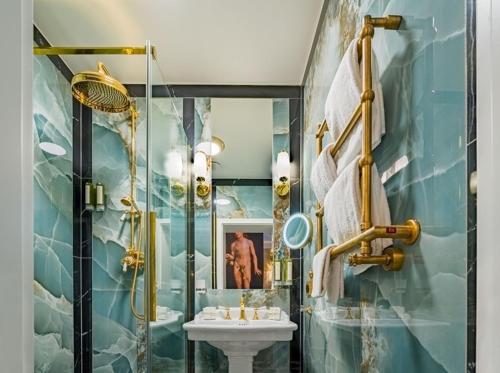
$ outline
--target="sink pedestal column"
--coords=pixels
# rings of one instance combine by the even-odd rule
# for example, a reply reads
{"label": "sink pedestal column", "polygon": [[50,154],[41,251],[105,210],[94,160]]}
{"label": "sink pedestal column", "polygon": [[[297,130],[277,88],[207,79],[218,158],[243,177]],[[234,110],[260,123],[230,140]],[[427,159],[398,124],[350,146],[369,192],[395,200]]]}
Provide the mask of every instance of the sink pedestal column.
{"label": "sink pedestal column", "polygon": [[229,373],[253,373],[253,359],[256,353],[242,351],[238,351],[227,355],[229,364]]}

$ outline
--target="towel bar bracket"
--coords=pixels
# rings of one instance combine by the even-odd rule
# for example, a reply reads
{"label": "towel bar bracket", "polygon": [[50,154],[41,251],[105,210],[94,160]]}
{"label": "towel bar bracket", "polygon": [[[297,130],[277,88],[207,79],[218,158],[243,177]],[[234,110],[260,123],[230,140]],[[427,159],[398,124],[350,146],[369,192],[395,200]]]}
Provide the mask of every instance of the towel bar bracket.
{"label": "towel bar bracket", "polygon": [[366,264],[379,265],[383,266],[384,270],[389,271],[399,271],[402,267],[404,263],[405,257],[403,250],[393,247],[389,247],[384,250],[383,254],[378,256],[374,255],[370,255],[366,256],[362,254],[349,254],[348,259],[349,265],[354,266]]}

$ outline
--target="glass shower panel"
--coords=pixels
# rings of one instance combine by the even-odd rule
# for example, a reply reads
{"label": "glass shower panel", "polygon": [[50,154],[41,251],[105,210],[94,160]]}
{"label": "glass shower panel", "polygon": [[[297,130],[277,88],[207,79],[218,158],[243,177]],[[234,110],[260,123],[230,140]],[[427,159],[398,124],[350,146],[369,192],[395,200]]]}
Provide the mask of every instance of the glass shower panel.
{"label": "glass shower panel", "polygon": [[[156,314],[149,323],[149,343],[151,362],[148,372],[183,372],[186,368],[186,338],[182,326],[187,317],[186,296],[188,289],[186,283],[187,243],[187,218],[190,156],[191,152],[183,125],[183,99],[172,97],[166,85],[165,78],[154,60],[151,69],[154,94],[151,101],[150,142],[150,175],[151,181],[150,210],[156,217],[156,225],[154,238],[155,248],[154,260],[156,271]],[[151,299],[155,299],[154,294],[150,294]]]}
{"label": "glass shower panel", "polygon": [[[92,121],[91,130],[88,134],[92,143],[91,158],[86,160],[92,164],[92,179],[94,195],[92,210],[92,334],[93,370],[106,370],[124,372],[135,372],[146,371],[146,323],[144,319],[144,264],[146,236],[146,153],[147,104],[144,89],[133,89],[144,86],[147,77],[146,56],[95,56],[96,60],[89,64],[89,69],[99,61],[103,61],[112,75],[127,87],[131,101],[131,109],[121,113],[112,114],[95,110],[91,112]],[[100,185],[105,191],[101,200],[98,192]]]}

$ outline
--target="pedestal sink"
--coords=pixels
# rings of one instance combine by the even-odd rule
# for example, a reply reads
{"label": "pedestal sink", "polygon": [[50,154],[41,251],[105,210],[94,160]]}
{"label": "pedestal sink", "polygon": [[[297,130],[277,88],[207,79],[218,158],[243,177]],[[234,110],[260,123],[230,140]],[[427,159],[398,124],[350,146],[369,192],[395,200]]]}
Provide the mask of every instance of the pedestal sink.
{"label": "pedestal sink", "polygon": [[[265,313],[260,320],[238,320],[240,311],[238,307],[230,310],[231,320],[225,320],[222,316],[222,312],[213,320],[204,320],[201,313],[195,316],[194,320],[183,325],[184,329],[188,332],[188,339],[196,341],[205,341],[217,348],[221,349],[228,358],[230,373],[252,373],[252,368],[253,358],[259,351],[269,347],[278,341],[291,341],[293,331],[297,329],[297,325],[289,320],[288,315],[282,311],[280,320],[270,320],[265,318]],[[246,313],[249,319],[252,318],[253,311],[248,310]]]}

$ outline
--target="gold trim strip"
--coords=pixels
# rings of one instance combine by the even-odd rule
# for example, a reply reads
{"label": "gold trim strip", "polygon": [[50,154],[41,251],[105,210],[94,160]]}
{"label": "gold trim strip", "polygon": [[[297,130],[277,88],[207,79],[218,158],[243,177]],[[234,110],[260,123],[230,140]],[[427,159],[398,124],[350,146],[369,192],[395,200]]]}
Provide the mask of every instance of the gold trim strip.
{"label": "gold trim strip", "polygon": [[[146,55],[147,53],[146,47],[33,47],[33,55]],[[157,57],[156,47],[152,47],[152,55],[155,60]]]}
{"label": "gold trim strip", "polygon": [[150,309],[149,312],[149,321],[157,321],[157,299],[156,276],[156,213],[151,211],[149,217],[150,237],[150,248],[149,257],[150,261],[149,268],[150,272],[149,279]]}

